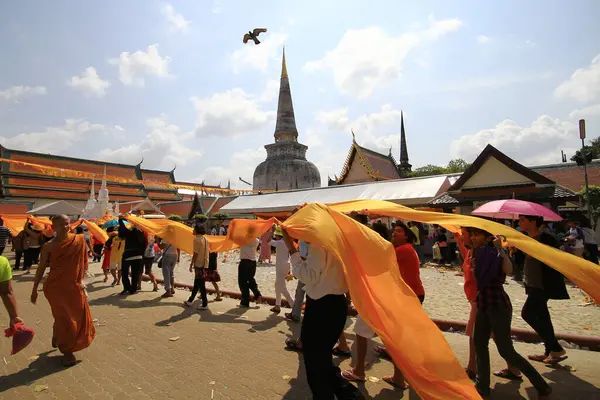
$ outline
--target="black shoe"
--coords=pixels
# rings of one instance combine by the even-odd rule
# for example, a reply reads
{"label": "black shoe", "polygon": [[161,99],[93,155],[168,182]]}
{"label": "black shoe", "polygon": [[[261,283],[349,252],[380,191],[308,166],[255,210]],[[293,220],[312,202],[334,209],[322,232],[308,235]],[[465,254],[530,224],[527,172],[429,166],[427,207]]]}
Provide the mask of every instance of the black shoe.
{"label": "black shoe", "polygon": [[129,291],[125,290],[124,290],[119,294],[121,295],[125,295],[129,294]]}
{"label": "black shoe", "polygon": [[239,306],[241,308],[250,308],[250,305],[248,304],[244,304],[240,303]]}

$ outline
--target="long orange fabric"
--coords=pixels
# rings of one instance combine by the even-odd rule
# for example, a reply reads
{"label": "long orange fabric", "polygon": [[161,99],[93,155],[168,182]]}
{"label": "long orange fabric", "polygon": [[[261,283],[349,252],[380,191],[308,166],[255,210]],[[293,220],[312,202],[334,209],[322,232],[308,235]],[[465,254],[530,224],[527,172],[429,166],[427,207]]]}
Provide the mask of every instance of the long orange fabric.
{"label": "long orange fabric", "polygon": [[49,263],[50,271],[43,288],[44,293],[50,305],[54,319],[54,337],[59,350],[63,353],[72,353],[87,348],[92,342],[96,333],[87,299],[82,286],[82,282],[88,263],[87,245],[83,236],[70,234],[65,241],[55,244],[51,251]]}
{"label": "long orange fabric", "polygon": [[[428,317],[413,292],[402,279],[399,272],[392,246],[373,231],[342,214],[351,211],[361,211],[367,214],[394,217],[401,219],[442,225],[454,232],[458,231],[460,226],[476,227],[498,235],[504,235],[509,243],[559,271],[576,283],[596,300],[600,301],[600,269],[593,264],[564,252],[548,247],[512,229],[500,224],[474,217],[414,210],[390,202],[366,200],[333,204],[328,207],[317,203],[309,204],[282,224],[291,236],[321,246],[338,258],[342,263],[354,303],[360,314],[383,340],[396,364],[401,368],[409,382],[423,399],[476,399],[480,398],[459,364],[440,331]],[[246,244],[266,231],[276,221],[272,219],[265,221],[234,220],[230,223],[227,237],[210,237],[211,251],[223,251]],[[161,222],[161,226],[136,217],[129,217],[130,222],[142,228],[160,230],[159,236],[170,234],[170,230],[177,230],[178,235],[173,235],[170,242],[180,246],[183,251],[193,239],[191,228],[184,229],[172,221]],[[402,318],[398,318],[399,309],[402,313]]]}
{"label": "long orange fabric", "polygon": [[513,246],[535,258],[561,273],[593,298],[596,302],[600,302],[600,268],[595,264],[581,258],[543,244],[529,237],[510,227],[488,220],[466,215],[419,211],[390,202],[374,200],[361,200],[334,204],[329,207],[342,212],[356,211],[392,217],[409,221],[416,221],[425,223],[442,225],[454,232],[458,231],[460,226],[480,228],[494,234],[506,237],[507,245]]}
{"label": "long orange fabric", "polygon": [[108,240],[108,235],[106,231],[101,228],[95,223],[91,221],[84,219],[80,219],[70,225],[70,229],[73,230],[77,227],[84,223],[85,223],[87,227],[90,234],[98,241],[103,244]]}

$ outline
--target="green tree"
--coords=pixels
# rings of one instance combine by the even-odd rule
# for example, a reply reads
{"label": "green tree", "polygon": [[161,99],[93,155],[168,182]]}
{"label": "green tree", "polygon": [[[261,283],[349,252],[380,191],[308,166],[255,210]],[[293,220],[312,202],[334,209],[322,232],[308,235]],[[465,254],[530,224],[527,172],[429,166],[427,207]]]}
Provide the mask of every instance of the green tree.
{"label": "green tree", "polygon": [[194,221],[195,220],[202,223],[208,220],[209,218],[207,215],[199,213],[195,214],[193,217]]}
{"label": "green tree", "polygon": [[222,222],[228,218],[229,218],[229,214],[221,212],[217,212],[212,215],[212,218],[220,222]]}
{"label": "green tree", "polygon": [[585,187],[579,192],[584,197],[586,206],[588,203],[591,209],[593,221],[590,221],[593,226],[600,216],[600,186],[593,185],[589,185],[589,204],[588,202],[588,194],[585,189]]}
{"label": "green tree", "polygon": [[415,169],[410,175],[412,177],[420,177],[427,176],[438,175],[446,173],[446,169],[445,167],[429,164]]}
{"label": "green tree", "polygon": [[180,216],[175,214],[170,214],[168,217],[169,220],[177,221],[178,222],[182,222],[183,220],[184,219]]}
{"label": "green tree", "polygon": [[[591,153],[592,159],[600,158],[600,137],[596,137],[598,138],[592,139],[589,143],[589,144],[584,146],[584,151],[587,155],[590,151]],[[581,158],[581,150],[577,150],[574,156],[571,157],[570,160],[576,162]]]}
{"label": "green tree", "polygon": [[464,159],[460,158],[458,159],[454,159],[449,162],[446,168],[446,173],[453,173],[464,172],[470,165]]}

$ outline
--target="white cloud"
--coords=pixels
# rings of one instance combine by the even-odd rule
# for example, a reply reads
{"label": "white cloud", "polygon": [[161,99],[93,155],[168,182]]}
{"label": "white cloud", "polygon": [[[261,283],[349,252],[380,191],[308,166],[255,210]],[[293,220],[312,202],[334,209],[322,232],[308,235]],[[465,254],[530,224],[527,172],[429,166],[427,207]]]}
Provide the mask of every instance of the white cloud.
{"label": "white cloud", "polygon": [[[322,125],[322,128],[309,128],[307,139],[313,141],[313,145],[319,145],[323,137],[334,132],[342,132],[347,139],[348,149],[351,143],[351,130],[355,132],[357,144],[387,155],[391,149],[397,159],[399,155],[400,131],[401,111],[395,109],[388,104],[383,106],[379,111],[362,115],[354,119],[350,119],[347,108],[340,108],[317,114],[315,120]],[[347,154],[347,148],[337,155],[343,159],[333,162],[326,156],[316,162],[323,174],[326,172],[330,174],[334,173],[338,174],[345,159],[340,154]]]}
{"label": "white cloud", "polygon": [[162,9],[162,13],[166,18],[169,24],[169,33],[181,32],[185,32],[188,28],[191,23],[191,21],[186,20],[181,13],[176,12],[171,4],[166,4]]}
{"label": "white cloud", "polygon": [[266,111],[262,109],[262,101],[272,96],[266,94],[270,89],[268,85],[266,91],[258,96],[252,96],[240,88],[236,88],[223,92],[216,93],[210,97],[201,98],[195,97],[190,98],[196,111],[196,125],[195,132],[198,137],[216,136],[221,137],[234,137],[251,132],[274,120],[276,115],[276,111]]}
{"label": "white cloud", "polygon": [[184,166],[193,160],[197,160],[202,157],[202,152],[197,150],[193,150],[186,142],[194,137],[192,132],[182,133],[180,127],[176,125],[168,123],[166,115],[162,115],[147,120],[147,124],[149,131],[145,138],[141,141],[137,143],[114,149],[108,148],[101,150],[97,155],[102,159],[130,164],[137,162],[144,157],[144,168],[166,169],[170,169],[177,165]]}
{"label": "white cloud", "polygon": [[591,106],[585,107],[581,109],[577,109],[572,111],[568,116],[572,119],[577,119],[588,118],[596,116],[600,116],[600,104],[596,104]]}
{"label": "white cloud", "polygon": [[462,26],[462,22],[457,19],[438,20],[430,19],[428,27],[422,30],[416,30],[396,36],[391,36],[379,27],[373,27],[362,29],[346,31],[339,42],[336,48],[327,52],[322,59],[306,63],[304,67],[308,72],[320,70],[329,70],[333,75],[335,84],[341,92],[353,95],[360,98],[368,97],[377,87],[381,87],[391,83],[401,76],[403,63],[411,51],[428,42],[434,41],[447,34],[457,30]]}
{"label": "white cloud", "polygon": [[283,43],[288,39],[288,34],[273,32],[259,34],[260,45],[256,45],[251,41],[244,45],[242,42],[242,35],[240,38],[241,48],[233,52],[231,56],[231,66],[236,74],[247,68],[254,68],[266,73],[270,62],[275,61],[281,64],[282,50]]}
{"label": "white cloud", "polygon": [[476,38],[477,43],[481,44],[485,44],[488,43],[491,39],[489,36],[483,35],[478,35]]}
{"label": "white cloud", "polygon": [[114,125],[114,129],[119,131],[123,131],[125,130],[122,126],[118,125]]}
{"label": "white cloud", "polygon": [[253,189],[239,180],[239,177],[252,184],[253,178],[254,167],[266,159],[266,150],[262,147],[245,149],[228,156],[229,164],[225,166],[212,166],[205,169],[196,180],[210,182],[213,184],[221,183],[221,186],[226,186],[228,180],[231,180],[231,187],[239,189]]}
{"label": "white cloud", "polygon": [[159,44],[153,44],[148,47],[146,51],[139,50],[133,53],[125,52],[121,52],[119,59],[111,59],[109,62],[114,65],[118,65],[119,69],[119,79],[125,85],[133,85],[141,87],[145,86],[145,76],[168,77],[169,73],[168,69],[171,58],[166,56],[161,58],[158,50]]}
{"label": "white cloud", "polygon": [[105,96],[107,88],[110,86],[110,82],[100,78],[95,68],[93,67],[88,67],[81,76],[73,76],[67,83],[67,85],[82,92],[87,96],[92,96],[100,98]]}
{"label": "white cloud", "polygon": [[0,99],[5,99],[3,100],[18,102],[22,99],[26,97],[37,95],[44,95],[47,93],[47,89],[42,86],[37,86],[33,87],[29,86],[13,86],[13,87],[0,91]]}
{"label": "white cloud", "polygon": [[600,96],[600,54],[598,54],[587,67],[578,69],[571,75],[570,79],[564,82],[555,89],[554,96],[558,99],[573,99],[582,102],[586,102],[594,100]]}
{"label": "white cloud", "polygon": [[451,143],[451,153],[454,158],[462,158],[471,163],[487,144],[492,145],[516,160],[527,165],[543,164],[556,162],[560,162],[561,150],[572,154],[578,146],[578,127],[574,122],[552,118],[547,115],[542,115],[526,127],[520,125],[513,121],[508,119],[501,122],[493,128],[485,129],[475,133],[463,136]]}
{"label": "white cloud", "polygon": [[214,0],[213,3],[213,5],[211,9],[211,12],[215,14],[219,14],[223,11],[222,2],[221,0]]}
{"label": "white cloud", "polygon": [[46,153],[58,154],[68,150],[74,144],[85,140],[88,136],[106,133],[107,129],[103,124],[92,124],[84,120],[70,119],[66,119],[63,126],[53,127],[49,127],[40,132],[22,133],[10,138],[0,136],[0,143],[7,148],[29,151],[33,149]]}

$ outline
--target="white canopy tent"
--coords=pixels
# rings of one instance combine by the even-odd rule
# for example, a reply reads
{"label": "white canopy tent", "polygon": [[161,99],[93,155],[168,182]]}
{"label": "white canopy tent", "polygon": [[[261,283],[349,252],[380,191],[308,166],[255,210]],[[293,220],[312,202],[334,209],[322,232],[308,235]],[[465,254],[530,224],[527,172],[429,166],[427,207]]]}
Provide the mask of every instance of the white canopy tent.
{"label": "white canopy tent", "polygon": [[289,211],[305,203],[319,202],[329,204],[345,201],[373,199],[374,200],[385,200],[408,206],[425,206],[427,202],[451,185],[451,179],[455,179],[455,176],[440,175],[436,176],[355,184],[324,187],[318,188],[270,193],[259,195],[246,195],[238,197],[220,209],[222,212],[234,214],[282,212]]}
{"label": "white canopy tent", "polygon": [[59,215],[63,214],[69,216],[79,216],[83,214],[83,210],[78,208],[63,200],[58,201],[46,204],[28,211],[28,214],[42,216],[48,216]]}

